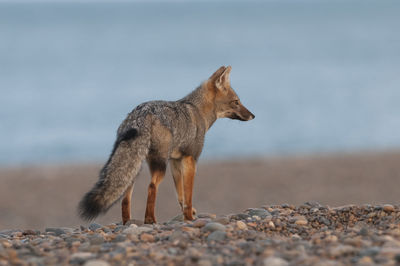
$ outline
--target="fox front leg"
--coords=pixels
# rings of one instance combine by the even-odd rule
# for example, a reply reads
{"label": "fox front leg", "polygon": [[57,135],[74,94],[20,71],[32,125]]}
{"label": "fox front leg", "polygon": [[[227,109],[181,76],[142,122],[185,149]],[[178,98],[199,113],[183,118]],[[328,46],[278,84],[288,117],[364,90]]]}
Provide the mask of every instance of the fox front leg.
{"label": "fox front leg", "polygon": [[[185,198],[184,187],[184,183],[183,168],[184,164],[183,163],[183,158],[182,160],[172,159],[171,161],[170,159],[171,170],[174,181],[176,191],[179,204],[183,214],[185,206],[184,200]],[[193,206],[192,209],[192,216],[196,215],[197,211]]]}
{"label": "fox front leg", "polygon": [[196,164],[195,159],[191,156],[187,156],[182,159],[182,169],[183,179],[184,201],[183,213],[185,221],[186,220],[194,220],[193,216],[192,199],[193,190],[194,178],[196,170]]}

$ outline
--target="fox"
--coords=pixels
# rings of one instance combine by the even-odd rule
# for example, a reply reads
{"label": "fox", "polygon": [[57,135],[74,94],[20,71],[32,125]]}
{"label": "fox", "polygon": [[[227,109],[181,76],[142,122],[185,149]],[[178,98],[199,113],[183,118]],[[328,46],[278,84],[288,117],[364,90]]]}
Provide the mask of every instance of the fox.
{"label": "fox", "polygon": [[140,170],[142,164],[145,159],[151,172],[151,180],[148,188],[148,192],[144,223],[149,224],[156,223],[155,212],[156,197],[159,185],[165,176],[167,165],[169,161],[179,205],[185,221],[193,220],[197,210],[192,206],[193,188],[197,162],[202,151],[207,130],[211,127],[218,118],[227,118],[244,121],[254,120],[255,116],[244,106],[230,84],[230,78],[231,66],[222,66],[188,95],[178,101],[151,101],[140,104],[130,112],[118,128],[116,140],[109,158],[100,172],[98,180],[90,191],[85,194],[78,206],[78,212],[81,218],[89,221],[106,212],[117,202],[121,199],[122,223],[126,224],[131,218],[131,199],[135,180]]}

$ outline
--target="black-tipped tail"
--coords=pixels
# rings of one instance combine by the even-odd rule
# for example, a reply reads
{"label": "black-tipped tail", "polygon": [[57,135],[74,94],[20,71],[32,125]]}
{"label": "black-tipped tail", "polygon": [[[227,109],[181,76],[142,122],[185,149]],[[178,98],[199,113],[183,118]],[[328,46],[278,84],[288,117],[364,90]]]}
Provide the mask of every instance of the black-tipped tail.
{"label": "black-tipped tail", "polygon": [[115,143],[114,148],[108,161],[100,172],[100,178],[91,190],[85,194],[85,195],[78,205],[78,213],[81,218],[85,220],[91,220],[104,213],[116,203],[124,194],[128,188],[133,182],[140,169],[142,162],[147,154],[150,146],[150,134],[137,134],[137,130],[128,130],[127,134],[123,134]]}
{"label": "black-tipped tail", "polygon": [[80,202],[78,208],[78,213],[79,215],[83,220],[90,221],[106,211],[107,210],[106,206],[99,201],[97,195],[96,196],[96,191],[92,190],[85,194],[85,195]]}

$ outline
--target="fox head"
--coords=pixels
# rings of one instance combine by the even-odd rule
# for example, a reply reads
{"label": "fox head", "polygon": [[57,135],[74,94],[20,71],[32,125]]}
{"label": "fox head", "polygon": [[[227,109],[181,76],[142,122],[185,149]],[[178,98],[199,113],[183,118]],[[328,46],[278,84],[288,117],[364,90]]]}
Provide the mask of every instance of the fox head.
{"label": "fox head", "polygon": [[230,84],[230,76],[231,66],[226,67],[222,66],[207,80],[207,85],[208,89],[212,91],[215,111],[217,118],[226,118],[235,119],[243,121],[248,121],[254,119],[255,115],[250,112],[247,108],[243,106],[239,98],[235,92],[232,88]]}

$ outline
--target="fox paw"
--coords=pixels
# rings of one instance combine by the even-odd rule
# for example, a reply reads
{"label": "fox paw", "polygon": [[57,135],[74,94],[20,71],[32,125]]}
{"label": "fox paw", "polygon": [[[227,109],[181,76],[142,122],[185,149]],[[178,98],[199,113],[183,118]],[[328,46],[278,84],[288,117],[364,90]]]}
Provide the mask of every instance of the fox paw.
{"label": "fox paw", "polygon": [[156,223],[156,221],[154,217],[145,217],[144,223],[147,224],[152,224]]}
{"label": "fox paw", "polygon": [[185,222],[186,221],[190,221],[194,220],[194,217],[192,217],[196,214],[196,210],[193,208],[184,208],[183,213]]}

